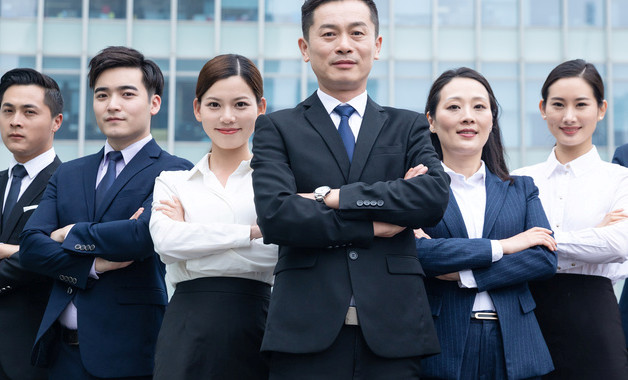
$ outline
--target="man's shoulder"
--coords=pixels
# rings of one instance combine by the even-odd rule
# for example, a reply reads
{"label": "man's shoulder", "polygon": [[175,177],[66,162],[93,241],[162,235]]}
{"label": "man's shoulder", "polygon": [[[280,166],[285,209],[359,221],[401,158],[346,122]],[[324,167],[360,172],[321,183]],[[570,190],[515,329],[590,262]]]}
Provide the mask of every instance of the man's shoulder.
{"label": "man's shoulder", "polygon": [[158,158],[159,164],[168,170],[187,170],[191,169],[194,165],[188,160],[175,155],[173,155],[162,149]]}

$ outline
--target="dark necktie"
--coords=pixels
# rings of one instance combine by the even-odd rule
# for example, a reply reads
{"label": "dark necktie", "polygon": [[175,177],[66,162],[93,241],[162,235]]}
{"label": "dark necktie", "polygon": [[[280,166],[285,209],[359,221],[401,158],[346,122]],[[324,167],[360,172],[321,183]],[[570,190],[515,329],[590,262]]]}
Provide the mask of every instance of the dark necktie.
{"label": "dark necktie", "polygon": [[13,167],[12,172],[12,177],[10,189],[6,200],[3,213],[2,218],[3,225],[5,225],[10,214],[12,210],[17,203],[21,188],[22,179],[27,173],[23,165],[18,164]]}
{"label": "dark necktie", "polygon": [[96,194],[95,203],[97,209],[104,198],[107,191],[111,186],[114,182],[116,178],[116,165],[118,160],[122,159],[122,153],[119,151],[112,151],[107,154],[108,162],[107,170],[105,174],[99,184],[96,190]]}
{"label": "dark necktie", "polygon": [[355,137],[349,125],[348,121],[350,117],[355,111],[353,107],[349,105],[338,105],[334,110],[341,118],[339,126],[338,131],[345,146],[350,162],[352,161],[353,154],[355,146]]}

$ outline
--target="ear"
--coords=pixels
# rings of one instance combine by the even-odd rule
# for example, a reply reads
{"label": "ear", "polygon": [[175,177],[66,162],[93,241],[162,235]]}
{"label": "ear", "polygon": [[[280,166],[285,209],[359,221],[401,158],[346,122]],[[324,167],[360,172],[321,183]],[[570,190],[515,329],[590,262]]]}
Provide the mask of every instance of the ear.
{"label": "ear", "polygon": [[604,117],[607,110],[608,104],[606,100],[603,100],[602,104],[599,108],[598,113],[598,117],[599,121],[603,120]]}
{"label": "ear", "polygon": [[543,119],[546,119],[547,115],[546,117],[544,102],[543,100],[540,100],[539,105],[539,109]]}
{"label": "ear", "polygon": [[308,42],[302,37],[298,39],[298,45],[302,55],[304,62],[309,62],[310,59],[308,51]]}
{"label": "ear", "polygon": [[60,113],[52,120],[52,126],[51,130],[53,133],[57,132],[60,128],[62,124],[63,120],[63,115],[64,114]]}
{"label": "ear", "polygon": [[430,126],[429,129],[431,133],[436,133],[435,130],[434,124],[434,120],[429,112],[427,112],[426,115],[426,117]]}
{"label": "ear", "polygon": [[379,60],[379,55],[381,50],[382,44],[382,37],[381,35],[376,38],[375,43],[376,50],[375,51],[374,60]]}
{"label": "ear", "polygon": [[150,112],[151,116],[152,116],[156,115],[159,111],[161,106],[161,98],[158,94],[153,94],[150,100]]}
{"label": "ear", "polygon": [[257,115],[259,116],[261,114],[265,114],[267,106],[266,98],[262,97],[258,105]]}
{"label": "ear", "polygon": [[193,109],[195,117],[198,122],[202,122],[200,111],[201,104],[199,103],[197,98],[194,98],[193,105]]}

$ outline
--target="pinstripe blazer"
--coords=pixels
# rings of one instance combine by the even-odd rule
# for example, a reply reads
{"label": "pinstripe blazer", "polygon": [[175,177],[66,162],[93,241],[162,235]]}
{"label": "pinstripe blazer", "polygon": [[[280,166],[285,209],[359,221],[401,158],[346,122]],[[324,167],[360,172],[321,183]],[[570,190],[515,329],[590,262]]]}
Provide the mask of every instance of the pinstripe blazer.
{"label": "pinstripe blazer", "polygon": [[[517,253],[506,255],[499,261],[492,263],[491,240],[508,238],[536,226],[550,228],[538,196],[538,190],[530,177],[514,177],[514,183],[503,181],[487,169],[485,182],[487,199],[482,239],[469,239],[462,216],[454,195],[450,193],[449,205],[441,222],[436,227],[423,229],[433,239],[418,239],[416,243],[418,255],[427,276],[426,287],[430,306],[441,345],[442,353],[423,360],[423,376],[447,379],[457,379],[461,377],[460,371],[473,303],[478,291],[488,291],[498,313],[503,342],[508,379],[521,379],[545,374],[553,369],[552,361],[534,314],[535,303],[528,288],[527,281],[550,277],[555,273],[557,262],[556,255],[544,247],[536,246]],[[460,288],[457,282],[439,280],[433,277],[442,274],[455,272],[471,268],[479,288],[475,289]]]}

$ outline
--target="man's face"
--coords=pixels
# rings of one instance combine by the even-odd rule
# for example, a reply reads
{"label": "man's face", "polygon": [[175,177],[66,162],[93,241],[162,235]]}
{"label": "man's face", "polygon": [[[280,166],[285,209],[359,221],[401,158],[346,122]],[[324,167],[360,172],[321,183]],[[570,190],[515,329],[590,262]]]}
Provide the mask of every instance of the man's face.
{"label": "man's face", "polygon": [[96,120],[101,131],[106,136],[109,143],[115,150],[121,150],[149,135],[151,117],[159,111],[161,103],[161,97],[155,94],[149,96],[146,88],[142,80],[142,71],[138,68],[117,67],[103,71],[95,81],[93,107]]}
{"label": "man's face", "polygon": [[378,59],[382,41],[381,36],[375,36],[375,27],[371,20],[369,7],[363,2],[358,0],[329,1],[315,9],[313,16],[313,23],[309,30],[308,41],[300,37],[299,44],[303,58],[307,62],[311,62],[312,69],[317,77],[319,86],[323,91],[338,98],[343,94],[353,97],[363,92],[366,88],[367,80],[374,60]]}
{"label": "man's face", "polygon": [[0,104],[0,129],[2,140],[7,148],[18,162],[24,163],[52,148],[54,133],[60,128],[63,118],[62,114],[56,115],[51,115],[51,111],[44,101],[45,89],[36,85],[13,85],[6,90]]}

